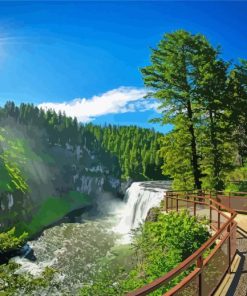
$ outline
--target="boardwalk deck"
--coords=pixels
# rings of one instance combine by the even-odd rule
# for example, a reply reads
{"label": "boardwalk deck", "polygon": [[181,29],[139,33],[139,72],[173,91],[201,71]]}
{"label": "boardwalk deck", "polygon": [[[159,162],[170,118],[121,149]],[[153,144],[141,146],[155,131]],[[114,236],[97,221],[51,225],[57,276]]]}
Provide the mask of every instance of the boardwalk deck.
{"label": "boardwalk deck", "polygon": [[231,275],[227,274],[225,279],[215,294],[215,296],[247,296],[247,215],[238,214],[235,219],[238,223],[237,236],[237,253],[234,261],[232,265],[232,270]]}
{"label": "boardwalk deck", "polygon": [[247,296],[247,215],[239,215],[235,218],[237,218],[238,226],[238,232],[237,243],[238,253],[241,259],[239,266],[239,276],[238,281],[234,294],[230,294],[231,290],[229,289],[227,296],[233,295],[236,296]]}

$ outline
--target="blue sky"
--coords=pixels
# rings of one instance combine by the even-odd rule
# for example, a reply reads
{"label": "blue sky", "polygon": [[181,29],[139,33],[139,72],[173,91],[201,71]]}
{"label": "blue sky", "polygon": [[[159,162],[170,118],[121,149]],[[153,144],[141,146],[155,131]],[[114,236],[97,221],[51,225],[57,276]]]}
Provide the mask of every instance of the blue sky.
{"label": "blue sky", "polygon": [[[153,101],[137,100],[145,93],[140,73],[139,68],[149,64],[150,47],[155,47],[165,32],[170,32],[179,29],[185,29],[195,33],[199,32],[205,34],[213,45],[222,45],[223,58],[236,60],[240,57],[247,58],[247,2],[139,2],[57,2],[0,2],[0,104],[3,105],[7,99],[13,100],[18,104],[22,102],[32,102],[38,105],[47,105],[57,108],[65,108],[70,115],[76,115],[81,121],[99,123],[136,124],[147,127],[154,127],[147,121],[156,115],[157,104]],[[153,126],[158,130],[167,131],[166,127]]]}

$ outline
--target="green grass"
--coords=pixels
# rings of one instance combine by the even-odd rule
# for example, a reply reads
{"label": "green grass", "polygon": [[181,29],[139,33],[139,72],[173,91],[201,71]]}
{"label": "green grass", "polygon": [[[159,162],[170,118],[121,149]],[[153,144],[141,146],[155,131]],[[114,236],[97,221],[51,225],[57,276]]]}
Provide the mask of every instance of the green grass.
{"label": "green grass", "polygon": [[68,213],[74,209],[86,206],[90,204],[90,200],[88,196],[79,192],[74,191],[70,191],[66,196],[65,194],[62,198],[54,197],[48,197],[42,204],[35,215],[32,220],[28,225],[23,223],[18,225],[18,233],[22,231],[27,231],[30,236],[40,231],[45,227],[57,221],[62,218]]}
{"label": "green grass", "polygon": [[75,208],[81,205],[89,205],[90,203],[90,197],[85,194],[81,193],[77,191],[71,191],[66,195],[64,197],[72,207],[73,208]]}

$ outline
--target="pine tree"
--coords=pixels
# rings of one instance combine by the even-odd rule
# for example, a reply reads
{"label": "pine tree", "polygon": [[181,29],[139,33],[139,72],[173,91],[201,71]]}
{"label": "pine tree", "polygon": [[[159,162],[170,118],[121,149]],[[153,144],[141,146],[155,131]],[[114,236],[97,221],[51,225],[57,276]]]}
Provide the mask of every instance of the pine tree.
{"label": "pine tree", "polygon": [[231,121],[234,127],[233,135],[233,139],[237,144],[238,147],[239,161],[241,165],[244,165],[244,161],[247,156],[247,115],[246,117],[247,111],[247,60],[242,59],[239,64],[234,67],[231,71],[229,75],[228,88],[229,96],[231,111]]}
{"label": "pine tree", "polygon": [[202,34],[194,35],[182,30],[165,35],[156,48],[152,50],[151,65],[143,68],[142,72],[145,85],[150,89],[149,96],[159,100],[163,118],[156,120],[164,124],[172,124],[174,128],[169,134],[164,137],[162,152],[164,159],[163,172],[170,175],[174,180],[174,187],[191,189],[195,188],[201,190],[203,181],[207,186],[217,189],[222,189],[224,185],[224,177],[232,162],[232,158],[226,158],[233,152],[230,143],[231,125],[229,118],[229,106],[227,88],[227,77],[228,63],[219,59],[219,48],[214,49]]}

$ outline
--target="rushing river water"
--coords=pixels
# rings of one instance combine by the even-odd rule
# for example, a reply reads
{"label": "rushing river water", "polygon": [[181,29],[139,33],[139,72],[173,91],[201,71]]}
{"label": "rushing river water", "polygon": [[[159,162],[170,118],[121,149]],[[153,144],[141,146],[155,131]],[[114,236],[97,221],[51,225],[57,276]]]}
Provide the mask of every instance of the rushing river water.
{"label": "rushing river water", "polygon": [[106,229],[111,229],[112,223],[107,219],[98,219],[100,220],[86,221],[82,223],[65,223],[51,228],[44,231],[43,235],[38,238],[37,240],[29,242],[37,258],[37,262],[30,262],[29,260],[21,258],[17,258],[14,260],[22,265],[20,271],[27,271],[37,276],[43,271],[46,266],[54,267],[57,271],[54,282],[58,282],[58,288],[54,287],[49,291],[53,295],[60,290],[70,292],[72,296],[81,286],[84,281],[88,281],[93,272],[97,262],[97,260],[107,255],[115,243],[117,236],[114,232]]}
{"label": "rushing river water", "polygon": [[54,280],[49,289],[42,292],[43,295],[75,295],[84,282],[90,281],[100,259],[111,256],[114,249],[117,245],[130,242],[129,231],[134,228],[144,221],[148,212],[151,207],[158,206],[163,197],[168,184],[149,182],[139,182],[133,183],[126,193],[124,201],[114,201],[110,200],[106,201],[104,205],[105,209],[100,218],[89,218],[82,215],[78,223],[64,223],[60,225],[52,227],[44,231],[42,235],[37,239],[29,242],[38,260],[34,262],[21,258],[14,258],[14,261],[22,265],[18,272],[29,272],[37,277],[47,266],[53,267],[57,271]]}

